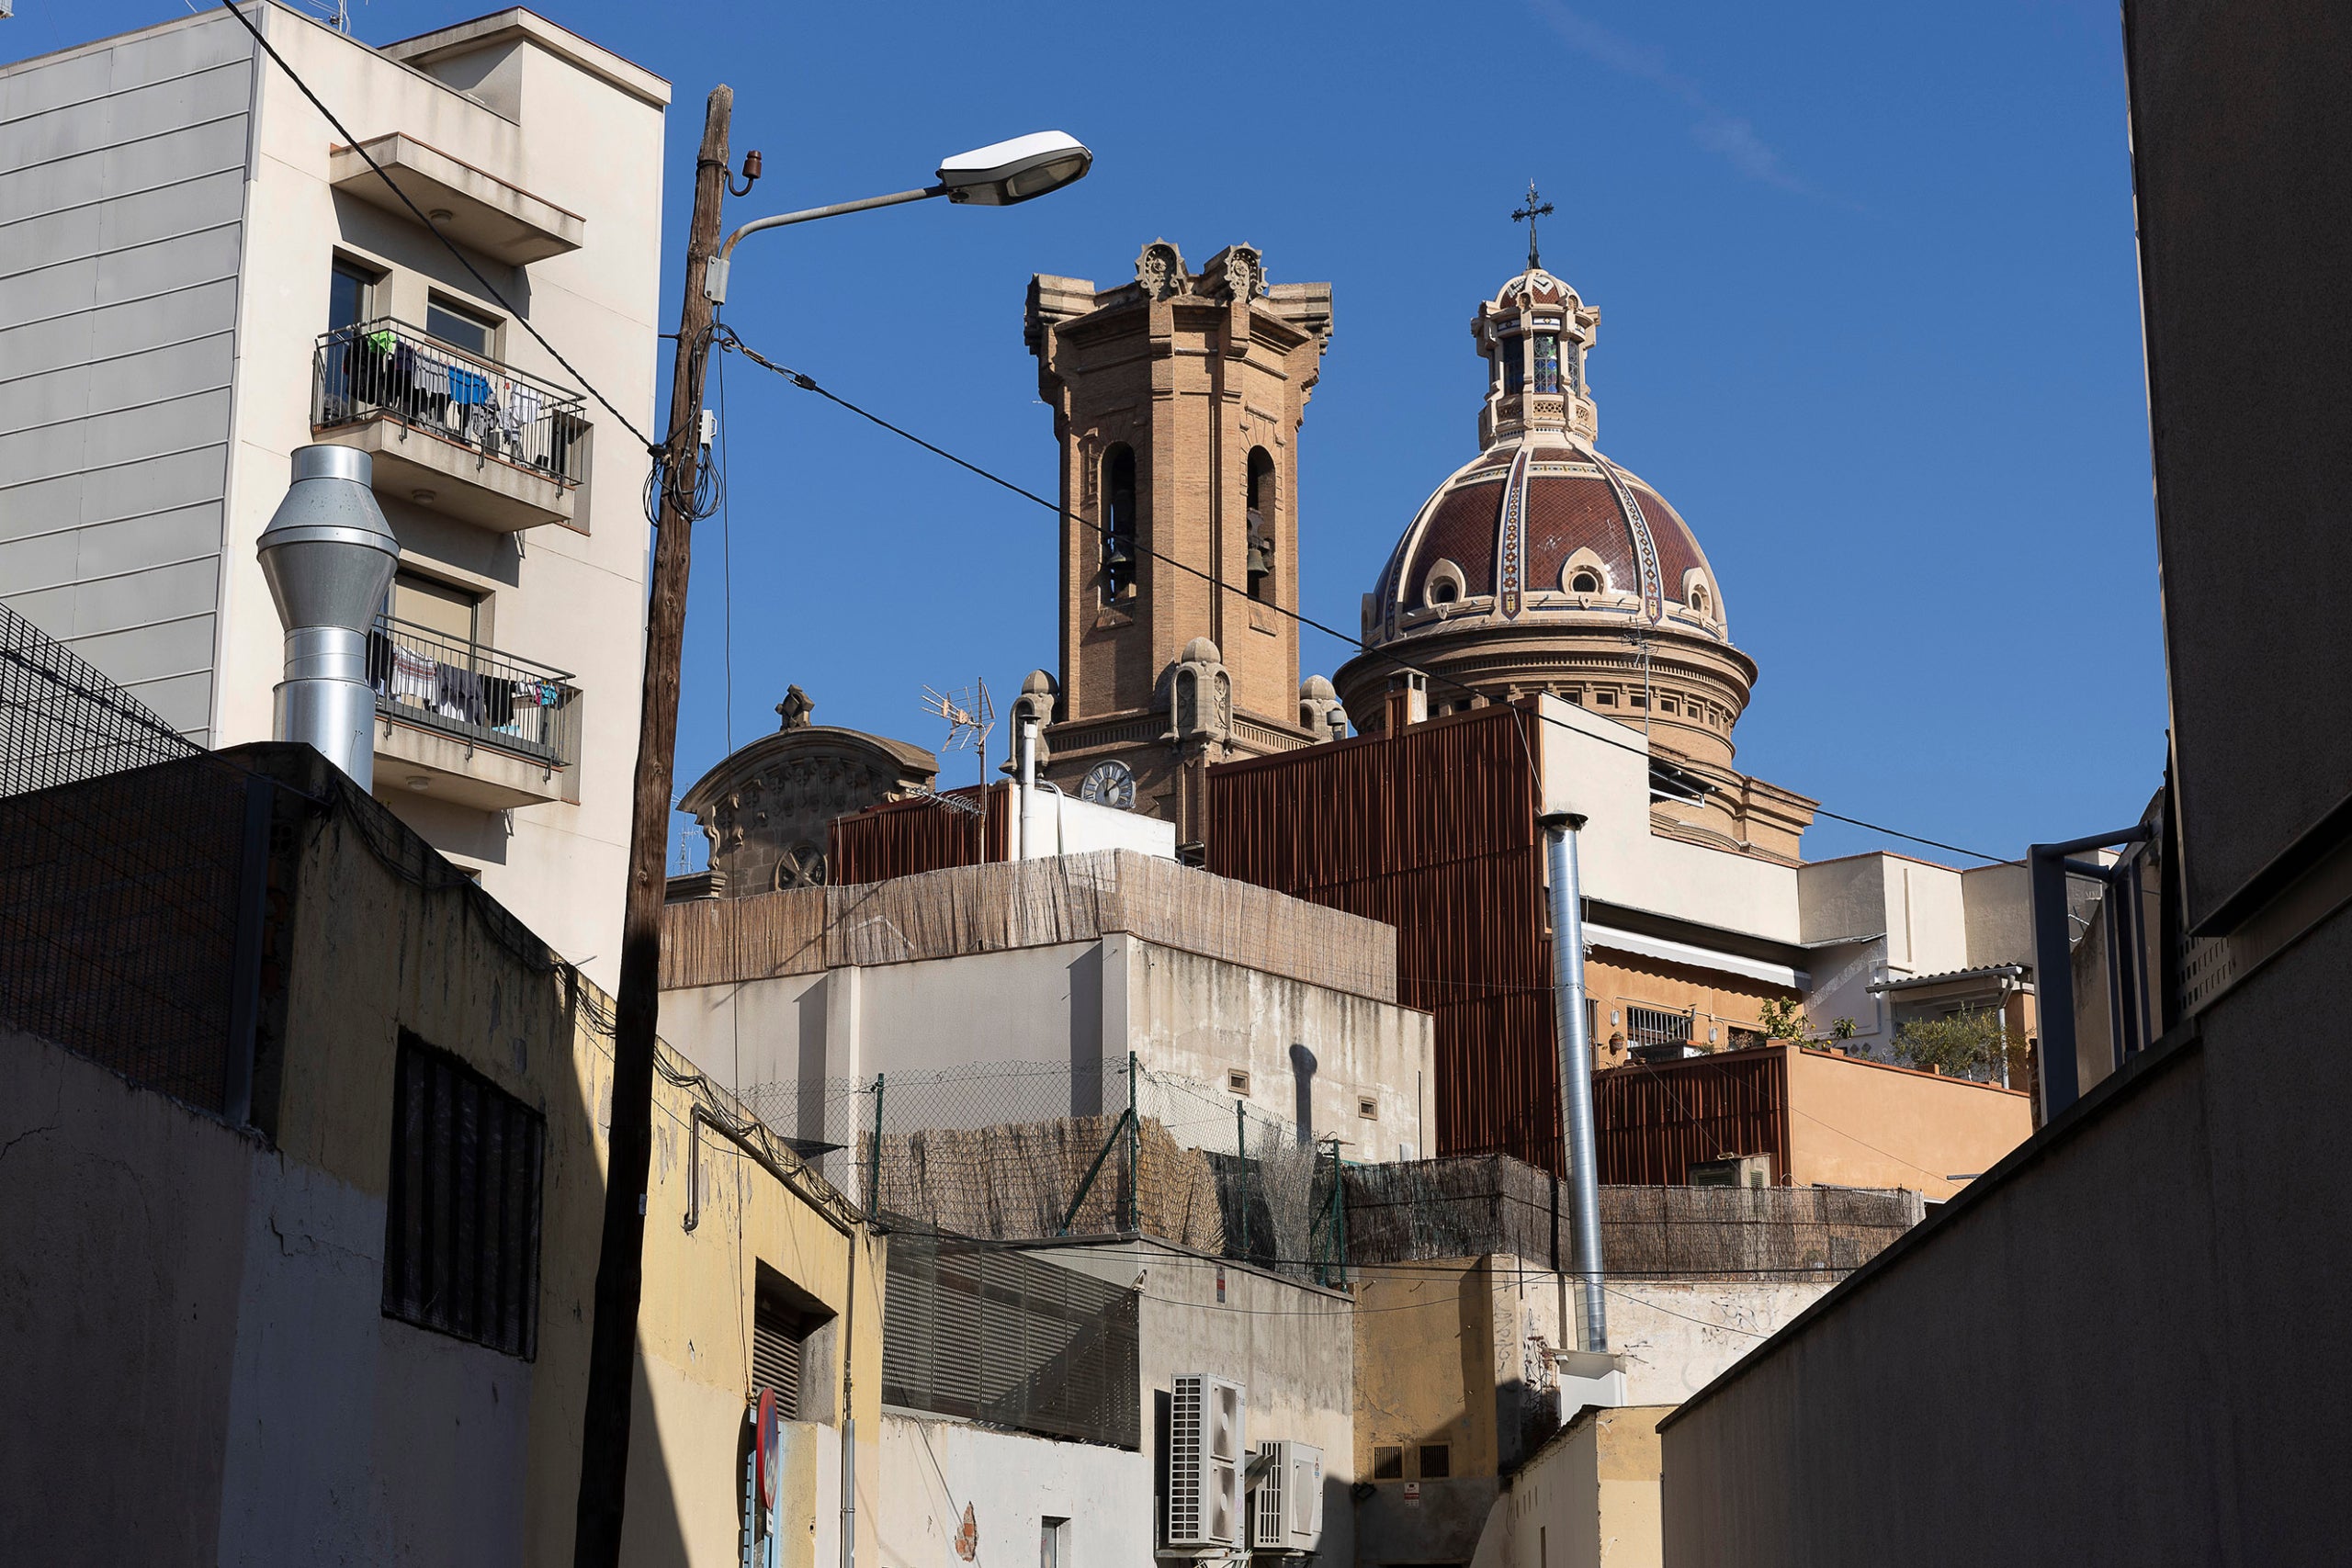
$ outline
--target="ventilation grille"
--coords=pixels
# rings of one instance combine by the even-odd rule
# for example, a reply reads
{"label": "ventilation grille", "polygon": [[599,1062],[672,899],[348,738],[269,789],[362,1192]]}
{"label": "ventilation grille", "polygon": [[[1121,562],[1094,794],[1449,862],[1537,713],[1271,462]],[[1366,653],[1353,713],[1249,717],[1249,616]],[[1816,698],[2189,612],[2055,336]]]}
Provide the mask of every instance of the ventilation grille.
{"label": "ventilation grille", "polygon": [[753,1331],[752,1371],[754,1386],[775,1390],[780,1419],[802,1420],[801,1386],[807,1326],[802,1317],[763,1294],[756,1303]]}

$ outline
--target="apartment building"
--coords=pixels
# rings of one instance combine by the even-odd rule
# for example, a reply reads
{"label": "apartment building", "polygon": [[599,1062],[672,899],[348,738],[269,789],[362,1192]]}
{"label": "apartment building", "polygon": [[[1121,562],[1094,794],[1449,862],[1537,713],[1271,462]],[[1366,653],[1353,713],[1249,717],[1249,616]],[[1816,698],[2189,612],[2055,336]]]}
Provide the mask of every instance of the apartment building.
{"label": "apartment building", "polygon": [[[402,558],[370,649],[379,697],[374,788],[399,817],[604,984],[615,976],[641,654],[646,453],[591,386],[646,429],[652,422],[665,82],[528,11],[514,8],[377,49],[279,5],[255,4],[244,14],[357,140],[352,147],[236,17],[214,8],[0,69],[0,600],[71,647],[191,739],[214,748],[269,739],[283,635],[254,547],[288,484],[291,450],[318,440],[363,447]],[[388,188],[370,158],[465,257],[463,264]]]}

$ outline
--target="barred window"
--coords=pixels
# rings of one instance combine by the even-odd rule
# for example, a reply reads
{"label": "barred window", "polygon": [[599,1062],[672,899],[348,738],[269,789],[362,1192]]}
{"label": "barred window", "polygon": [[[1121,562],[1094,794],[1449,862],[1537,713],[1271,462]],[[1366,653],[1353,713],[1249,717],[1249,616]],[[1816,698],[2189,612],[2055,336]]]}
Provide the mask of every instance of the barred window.
{"label": "barred window", "polygon": [[536,1355],[544,1125],[542,1117],[458,1058],[402,1030],[396,1062],[382,1303],[383,1314],[531,1360]]}

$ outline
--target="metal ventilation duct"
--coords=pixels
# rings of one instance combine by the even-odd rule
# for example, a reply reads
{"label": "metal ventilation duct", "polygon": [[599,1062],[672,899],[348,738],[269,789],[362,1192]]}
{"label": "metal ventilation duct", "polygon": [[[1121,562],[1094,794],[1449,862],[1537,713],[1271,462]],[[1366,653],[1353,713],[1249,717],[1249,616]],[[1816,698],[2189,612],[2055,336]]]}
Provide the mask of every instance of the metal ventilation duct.
{"label": "metal ventilation duct", "polygon": [[309,742],[364,788],[372,787],[374,694],[368,670],[368,637],[397,567],[400,548],[373,495],[371,455],[350,446],[318,445],[297,448],[291,456],[292,485],[257,543],[260,563],[285,628],[284,681],[275,688],[275,739]]}

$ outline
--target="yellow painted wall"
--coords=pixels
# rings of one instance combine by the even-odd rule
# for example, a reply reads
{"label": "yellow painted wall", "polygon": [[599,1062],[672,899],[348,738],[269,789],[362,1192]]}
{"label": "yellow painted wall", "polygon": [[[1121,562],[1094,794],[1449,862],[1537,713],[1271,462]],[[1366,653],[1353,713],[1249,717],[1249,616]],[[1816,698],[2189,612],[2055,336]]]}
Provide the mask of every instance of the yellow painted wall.
{"label": "yellow painted wall", "polygon": [[1659,1421],[1674,1408],[1669,1404],[1587,1410],[1553,1438],[1510,1482],[1497,1502],[1471,1561],[1471,1568],[1657,1568],[1662,1562]]}
{"label": "yellow painted wall", "polygon": [[[350,818],[371,804],[341,809],[315,830],[301,856],[282,972],[282,1023],[271,1028],[259,1070],[261,1114],[286,1160],[313,1167],[379,1202],[389,1188],[393,1067],[401,1028],[461,1058],[546,1117],[537,1356],[526,1365],[528,1423],[524,1535],[527,1562],[570,1562],[612,1082],[610,1002],[585,981],[537,966],[529,933],[396,829],[363,836]],[[882,1249],[853,1224],[856,1249],[824,1210],[831,1190],[778,1145],[769,1156],[795,1179],[791,1187],[707,1127],[699,1134],[702,1201],[696,1229],[687,1233],[690,1110],[696,1102],[743,1125],[754,1119],[665,1047],[673,1077],[657,1074],[626,1549],[632,1564],[735,1562],[755,1273],[762,1261],[835,1314],[828,1376],[804,1393],[805,1408],[828,1425],[809,1436],[837,1447],[842,1402],[841,1331],[848,1325],[859,1437],[860,1536],[869,1540],[878,1438]],[[806,1551],[787,1552],[786,1562],[830,1562],[839,1500],[828,1492]],[[368,838],[401,850],[413,881],[368,848]],[[428,1333],[388,1322],[387,1334]]]}
{"label": "yellow painted wall", "polygon": [[2031,1134],[2031,1101],[2026,1093],[1823,1052],[1789,1050],[1791,1176],[1795,1183],[1920,1190],[1931,1201],[1946,1198],[1966,1184],[1950,1178],[1983,1173]]}
{"label": "yellow painted wall", "polygon": [[1760,1009],[1769,998],[1796,998],[1794,990],[1763,982],[1595,947],[1587,962],[1587,990],[1597,1005],[1594,1041],[1596,1068],[1621,1066],[1629,1058],[1623,1047],[1625,1030],[1623,1010],[1630,1005],[1680,1012],[1696,1009],[1695,1038],[1702,1050],[1729,1047],[1731,1028],[1758,1029]]}

